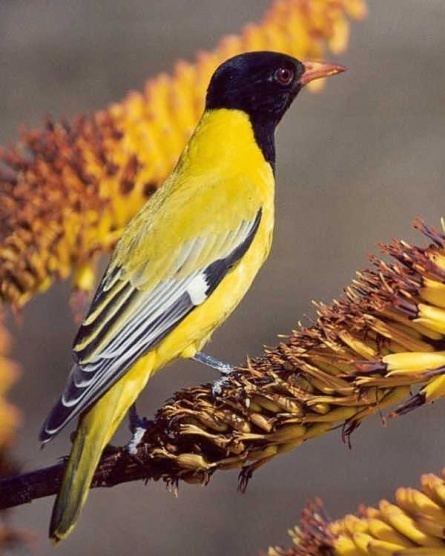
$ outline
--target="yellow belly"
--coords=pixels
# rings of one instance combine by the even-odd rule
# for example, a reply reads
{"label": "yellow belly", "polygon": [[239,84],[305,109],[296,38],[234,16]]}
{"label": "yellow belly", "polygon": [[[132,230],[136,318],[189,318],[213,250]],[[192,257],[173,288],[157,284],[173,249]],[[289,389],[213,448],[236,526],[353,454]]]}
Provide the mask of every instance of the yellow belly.
{"label": "yellow belly", "polygon": [[[274,221],[274,178],[271,166],[266,162],[255,140],[249,118],[240,111],[218,110],[205,114],[178,167],[177,184],[181,184],[180,172],[188,176],[195,175],[198,182],[211,183],[211,179],[206,177],[215,175],[226,176],[216,188],[210,190],[212,195],[219,195],[226,199],[225,218],[229,219],[231,213],[237,223],[246,214],[255,214],[260,207],[262,216],[260,225],[250,248],[235,267],[230,271],[211,295],[203,304],[197,307],[168,335],[152,350],[155,355],[153,373],[178,357],[190,358],[203,347],[217,327],[223,323],[243,298],[270,251]],[[200,195],[203,205],[199,212],[206,219],[205,205],[208,192],[202,191]],[[192,213],[187,221],[192,222],[196,221]],[[210,211],[208,217],[215,218],[215,214]],[[229,209],[231,203],[233,208]]]}
{"label": "yellow belly", "polygon": [[273,190],[267,203],[264,207],[262,221],[252,244],[245,256],[223,280],[204,304],[196,308],[176,327],[174,335],[170,335],[160,342],[155,349],[155,361],[154,370],[156,371],[178,357],[189,358],[202,348],[212,334],[227,318],[240,302],[250,287],[252,282],[269,254],[271,245],[274,219],[273,200]]}

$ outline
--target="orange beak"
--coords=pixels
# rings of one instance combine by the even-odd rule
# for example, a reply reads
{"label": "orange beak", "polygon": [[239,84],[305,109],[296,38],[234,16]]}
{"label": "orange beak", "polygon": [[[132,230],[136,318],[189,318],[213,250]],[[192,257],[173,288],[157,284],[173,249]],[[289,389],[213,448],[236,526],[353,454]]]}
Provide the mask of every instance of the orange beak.
{"label": "orange beak", "polygon": [[305,85],[310,82],[314,80],[326,77],[335,75],[342,72],[346,71],[347,67],[337,64],[319,62],[303,61],[303,63],[305,70],[299,81],[301,85]]}

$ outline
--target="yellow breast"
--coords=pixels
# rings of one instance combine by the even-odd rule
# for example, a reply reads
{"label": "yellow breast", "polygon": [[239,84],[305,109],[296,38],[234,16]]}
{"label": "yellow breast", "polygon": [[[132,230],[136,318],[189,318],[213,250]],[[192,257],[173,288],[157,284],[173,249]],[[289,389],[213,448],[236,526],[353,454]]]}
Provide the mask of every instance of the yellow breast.
{"label": "yellow breast", "polygon": [[[252,218],[261,208],[262,212],[261,222],[251,246],[243,258],[226,276],[205,303],[197,307],[179,324],[174,333],[166,337],[156,348],[156,367],[160,368],[176,357],[190,357],[200,350],[216,328],[222,324],[243,298],[270,251],[274,221],[274,178],[272,168],[265,160],[256,142],[248,116],[239,111],[222,109],[205,114],[176,169],[172,187],[182,187],[181,174],[187,175],[187,184],[190,188],[190,175],[196,176],[194,187],[201,191],[203,218],[219,219],[221,227],[244,218]],[[221,200],[221,210],[219,214],[205,214],[206,195],[218,195]],[[214,189],[204,188],[211,180],[215,183]]]}

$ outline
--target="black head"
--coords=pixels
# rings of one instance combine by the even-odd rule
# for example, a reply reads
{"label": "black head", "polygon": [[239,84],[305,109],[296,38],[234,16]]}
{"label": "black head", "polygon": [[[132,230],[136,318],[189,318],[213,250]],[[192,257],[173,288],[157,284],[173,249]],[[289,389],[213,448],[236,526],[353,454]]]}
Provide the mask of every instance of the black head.
{"label": "black head", "polygon": [[311,80],[333,74],[345,70],[340,66],[328,64],[302,62],[290,56],[276,52],[263,51],[242,54],[229,59],[219,66],[212,77],[207,91],[206,104],[206,110],[225,108],[240,110],[249,115],[254,130],[256,139],[262,149],[266,159],[273,164],[274,160],[274,140],[273,136],[275,128],[303,86]]}
{"label": "black head", "polygon": [[268,120],[276,126],[302,87],[299,79],[304,74],[305,68],[300,61],[284,54],[272,52],[250,52],[233,57],[220,65],[213,75],[208,88],[206,103],[206,109],[223,108],[236,109],[241,110],[248,114],[253,121],[262,120]]}

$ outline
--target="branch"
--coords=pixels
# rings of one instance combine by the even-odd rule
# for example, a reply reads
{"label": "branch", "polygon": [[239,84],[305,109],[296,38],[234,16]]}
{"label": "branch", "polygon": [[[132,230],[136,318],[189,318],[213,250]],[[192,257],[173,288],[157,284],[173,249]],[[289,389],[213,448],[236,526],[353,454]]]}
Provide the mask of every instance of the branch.
{"label": "branch", "polygon": [[[279,454],[290,450],[308,440],[340,426],[345,441],[364,418],[395,404],[400,404],[391,415],[399,415],[445,395],[445,309],[445,235],[418,222],[417,226],[432,242],[426,249],[399,241],[383,248],[396,262],[390,263],[374,259],[371,268],[360,273],[341,299],[328,306],[319,305],[316,325],[295,331],[277,347],[266,349],[263,356],[249,361],[230,375],[222,396],[214,398],[209,384],[180,391],[158,411],[153,424],[145,434],[136,457],[129,456],[123,448],[110,448],[103,456],[93,482],[94,487],[111,486],[133,480],[162,480],[174,486],[181,480],[194,483],[207,483],[216,470],[240,468],[240,488],[244,489],[254,470]],[[21,504],[57,492],[63,468],[62,464],[0,481],[0,508]],[[410,395],[412,386],[418,390]]]}
{"label": "branch", "polygon": [[[35,499],[52,495],[57,493],[61,485],[65,463],[65,458],[61,462],[52,466],[31,472],[6,478],[0,481],[0,510],[28,503]],[[144,478],[149,466],[145,464],[144,471],[135,456],[130,456],[125,449],[108,447],[104,454],[97,470],[91,488],[101,486],[112,486],[121,483]]]}

